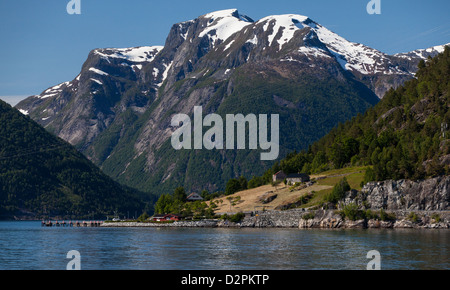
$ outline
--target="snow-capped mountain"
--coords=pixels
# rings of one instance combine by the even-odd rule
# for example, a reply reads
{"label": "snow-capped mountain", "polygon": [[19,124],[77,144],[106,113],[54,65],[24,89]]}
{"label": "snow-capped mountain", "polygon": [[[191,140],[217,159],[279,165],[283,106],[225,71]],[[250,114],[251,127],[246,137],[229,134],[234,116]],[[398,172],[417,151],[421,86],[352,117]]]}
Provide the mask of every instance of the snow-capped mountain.
{"label": "snow-capped mountain", "polygon": [[74,80],[57,85],[18,104],[17,108],[57,135],[73,144],[107,173],[122,182],[145,191],[170,192],[175,186],[184,185],[188,190],[221,189],[229,178],[242,175],[249,177],[261,173],[268,165],[255,159],[259,153],[247,150],[241,152],[227,151],[189,152],[172,150],[169,139],[174,129],[170,125],[171,115],[178,113],[192,114],[194,106],[203,106],[205,114],[215,112],[219,114],[246,113],[278,113],[281,118],[281,156],[294,149],[303,149],[326,133],[339,122],[345,121],[376,103],[389,88],[397,86],[414,76],[417,64],[422,58],[439,51],[442,47],[391,56],[369,47],[348,41],[306,16],[292,14],[269,16],[256,21],[234,9],[211,13],[173,25],[163,46],[97,49],[91,51],[79,74]]}
{"label": "snow-capped mountain", "polygon": [[444,45],[435,46],[430,48],[424,49],[418,49],[410,52],[404,53],[399,53],[394,55],[394,56],[410,60],[417,59],[421,59],[425,60],[429,57],[433,57],[438,54],[443,52],[445,47],[446,46],[450,46],[450,43],[448,43]]}

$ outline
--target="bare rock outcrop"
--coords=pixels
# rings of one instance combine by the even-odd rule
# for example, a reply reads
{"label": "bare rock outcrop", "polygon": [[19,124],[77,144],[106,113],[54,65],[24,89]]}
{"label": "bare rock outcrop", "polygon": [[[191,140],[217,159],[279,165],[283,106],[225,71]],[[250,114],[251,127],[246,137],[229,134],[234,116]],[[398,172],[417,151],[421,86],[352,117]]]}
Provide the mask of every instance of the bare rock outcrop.
{"label": "bare rock outcrop", "polygon": [[[362,205],[363,203],[372,209],[397,210],[402,210],[415,211],[419,210],[426,211],[440,211],[449,209],[450,195],[450,176],[443,176],[420,181],[400,180],[389,180],[381,182],[370,182],[365,185],[360,193],[355,196],[347,196],[343,203],[349,203],[351,199]],[[349,193],[354,195],[356,193]]]}

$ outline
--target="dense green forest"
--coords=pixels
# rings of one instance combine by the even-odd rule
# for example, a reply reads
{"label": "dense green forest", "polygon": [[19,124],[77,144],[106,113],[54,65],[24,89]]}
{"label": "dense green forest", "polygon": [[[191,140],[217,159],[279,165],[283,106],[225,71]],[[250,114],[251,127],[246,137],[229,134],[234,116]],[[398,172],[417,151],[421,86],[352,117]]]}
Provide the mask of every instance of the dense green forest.
{"label": "dense green forest", "polygon": [[[145,205],[139,192],[122,186],[104,174],[100,170],[69,144],[49,133],[29,118],[0,100],[0,218],[12,218],[13,216],[33,218],[58,217],[75,218],[104,218],[115,213],[122,215],[140,213],[144,210]],[[149,204],[154,200],[148,199]]]}
{"label": "dense green forest", "polygon": [[444,52],[432,59],[420,62],[416,78],[409,81],[399,88],[389,90],[382,100],[363,114],[359,114],[351,120],[336,127],[318,141],[309,146],[308,150],[288,154],[286,158],[276,163],[261,177],[255,177],[249,181],[249,186],[253,187],[267,182],[271,179],[271,174],[281,169],[288,173],[296,172],[317,173],[330,169],[336,169],[351,165],[373,165],[366,173],[364,182],[391,179],[422,179],[438,175],[449,174],[449,160],[450,148],[448,127],[450,123],[449,101],[450,87],[450,50],[447,46]]}

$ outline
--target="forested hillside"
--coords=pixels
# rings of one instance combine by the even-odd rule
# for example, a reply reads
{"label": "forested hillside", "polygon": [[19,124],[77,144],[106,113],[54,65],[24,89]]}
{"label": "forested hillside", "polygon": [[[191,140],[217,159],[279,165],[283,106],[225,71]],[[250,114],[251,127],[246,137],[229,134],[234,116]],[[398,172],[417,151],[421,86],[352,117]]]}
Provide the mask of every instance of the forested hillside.
{"label": "forested hillside", "polygon": [[105,218],[108,214],[112,215],[116,211],[121,214],[143,210],[144,205],[136,191],[123,187],[104,174],[72,146],[64,141],[52,135],[29,118],[0,100],[0,218],[6,218],[19,217],[36,218],[52,216],[80,218]]}

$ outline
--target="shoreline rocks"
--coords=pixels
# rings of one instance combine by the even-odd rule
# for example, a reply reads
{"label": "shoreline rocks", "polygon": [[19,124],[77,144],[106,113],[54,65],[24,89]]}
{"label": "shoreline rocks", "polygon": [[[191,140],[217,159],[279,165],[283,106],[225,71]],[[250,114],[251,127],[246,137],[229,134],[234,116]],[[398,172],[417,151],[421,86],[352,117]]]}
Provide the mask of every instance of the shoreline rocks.
{"label": "shoreline rocks", "polygon": [[105,227],[217,227],[219,221],[215,220],[203,220],[201,221],[177,221],[170,223],[163,223],[141,222],[105,222],[100,226]]}
{"label": "shoreline rocks", "polygon": [[[252,215],[248,215],[240,222],[236,223],[224,220],[181,221],[177,221],[170,223],[153,223],[131,222],[107,222],[100,225],[103,227],[188,227],[195,228],[208,227],[213,228],[217,227],[222,228],[290,228],[307,229],[311,228],[326,229],[378,229],[399,229],[403,228],[418,229],[450,229],[450,211],[418,211],[414,212],[402,211],[397,211],[387,212],[392,216],[396,216],[395,220],[365,219],[361,219],[353,221],[342,217],[339,211],[335,210],[321,210],[311,211],[299,209],[282,211],[272,211],[256,212]],[[414,213],[414,219],[411,218],[411,213]],[[439,216],[438,220],[432,219],[433,215],[436,219]]]}

